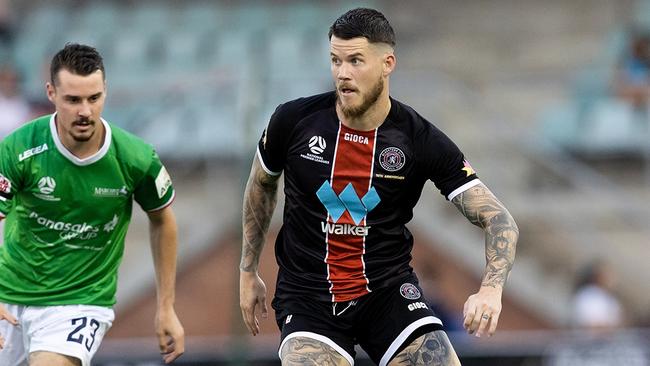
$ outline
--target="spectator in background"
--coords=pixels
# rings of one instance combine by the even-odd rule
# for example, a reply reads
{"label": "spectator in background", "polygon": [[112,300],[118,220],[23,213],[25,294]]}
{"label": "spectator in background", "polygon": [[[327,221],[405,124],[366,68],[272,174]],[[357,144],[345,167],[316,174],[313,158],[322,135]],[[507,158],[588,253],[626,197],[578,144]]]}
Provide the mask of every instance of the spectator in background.
{"label": "spectator in background", "polygon": [[608,264],[602,261],[595,261],[584,268],[578,279],[576,289],[572,301],[572,317],[575,327],[580,328],[598,329],[609,328],[617,328],[623,326],[624,322],[623,308],[618,298],[614,292],[616,282],[616,278],[614,272]]}
{"label": "spectator in background", "polygon": [[572,300],[572,313],[573,325],[577,331],[559,336],[546,352],[544,366],[649,366],[650,362],[646,353],[647,346],[644,339],[640,338],[638,334],[623,328],[625,322],[622,305],[613,291],[616,283],[615,274],[610,266],[602,261],[596,261],[585,267],[578,279],[575,293]]}
{"label": "spectator in background", "polygon": [[627,101],[638,110],[646,110],[650,96],[650,33],[633,32],[629,44],[626,51],[619,62],[618,69],[615,74],[613,84],[613,90],[615,94],[622,99]]}
{"label": "spectator in background", "polygon": [[4,46],[8,48],[12,46],[14,33],[13,28],[13,17],[10,4],[10,0],[0,0],[0,46]]}
{"label": "spectator in background", "polygon": [[30,109],[27,102],[20,93],[18,85],[18,75],[12,66],[8,65],[0,65],[0,141],[2,139],[25,121],[30,120]]}

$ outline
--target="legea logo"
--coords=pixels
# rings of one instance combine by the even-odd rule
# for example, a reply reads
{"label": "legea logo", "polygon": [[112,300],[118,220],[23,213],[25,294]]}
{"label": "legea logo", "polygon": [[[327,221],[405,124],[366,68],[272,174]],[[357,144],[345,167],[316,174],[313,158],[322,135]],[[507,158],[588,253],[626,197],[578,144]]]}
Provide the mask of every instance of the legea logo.
{"label": "legea logo", "polygon": [[328,181],[325,181],[316,193],[317,196],[328,212],[334,222],[337,222],[347,209],[356,226],[363,220],[363,218],[378,205],[381,200],[374,187],[371,187],[369,191],[360,199],[351,183],[349,183],[338,196],[336,194]]}

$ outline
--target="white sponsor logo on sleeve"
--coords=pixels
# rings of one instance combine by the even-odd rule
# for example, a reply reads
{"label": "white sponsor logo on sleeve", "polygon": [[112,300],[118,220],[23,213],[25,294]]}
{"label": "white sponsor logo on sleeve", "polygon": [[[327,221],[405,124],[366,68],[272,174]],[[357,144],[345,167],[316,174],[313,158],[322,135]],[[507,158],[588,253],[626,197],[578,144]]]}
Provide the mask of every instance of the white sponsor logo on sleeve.
{"label": "white sponsor logo on sleeve", "polygon": [[164,166],[163,166],[155,180],[155,183],[159,198],[161,198],[165,195],[172,184],[171,178],[166,170]]}

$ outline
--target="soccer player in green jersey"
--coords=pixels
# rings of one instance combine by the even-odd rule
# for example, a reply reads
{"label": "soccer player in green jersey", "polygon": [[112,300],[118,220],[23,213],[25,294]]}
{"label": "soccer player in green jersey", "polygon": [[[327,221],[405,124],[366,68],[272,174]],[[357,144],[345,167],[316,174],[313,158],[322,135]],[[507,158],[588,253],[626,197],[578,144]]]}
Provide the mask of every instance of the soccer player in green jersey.
{"label": "soccer player in green jersey", "polygon": [[103,337],[112,324],[118,269],[123,254],[124,242],[134,200],[147,212],[150,222],[151,245],[156,277],[157,303],[155,326],[163,359],[168,364],[184,353],[184,331],[174,309],[177,236],[176,220],[170,205],[174,198],[174,189],[170,178],[152,146],[100,118],[106,95],[105,73],[102,58],[93,47],[68,43],[52,60],[46,94],[57,112],[37,119],[20,128],[0,142],[0,219],[6,218],[4,243],[0,248],[0,365],[60,366],[89,365]]}

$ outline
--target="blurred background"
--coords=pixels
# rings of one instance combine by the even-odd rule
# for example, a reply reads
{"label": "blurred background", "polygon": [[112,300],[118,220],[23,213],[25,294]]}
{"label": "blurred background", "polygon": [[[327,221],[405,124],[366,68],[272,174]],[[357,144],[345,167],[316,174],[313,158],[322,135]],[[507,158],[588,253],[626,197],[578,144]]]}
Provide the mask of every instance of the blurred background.
{"label": "blurred background", "polygon": [[[470,224],[429,184],[425,189],[410,226],[415,236],[414,265],[431,303],[443,319],[464,365],[650,365],[650,0],[502,0],[234,1],[74,1],[0,0],[0,138],[32,117],[53,112],[43,89],[51,56],[68,41],[95,45],[105,58],[108,96],[104,117],[154,144],[173,177],[178,194],[174,205],[180,228],[177,311],[187,331],[187,350],[178,365],[277,365],[279,334],[272,314],[262,321],[262,335],[248,336],[241,319],[238,302],[238,266],[241,243],[241,198],[256,144],[273,110],[280,102],[331,90],[327,30],[341,13],[358,6],[374,7],[384,12],[396,31],[398,67],[391,79],[391,95],[411,106],[444,131],[460,146],[482,179],[507,206],[519,224],[521,235],[516,262],[506,289],[499,332],[489,339],[466,336],[460,326],[463,301],[479,287],[484,261],[482,232]],[[116,320],[93,363],[106,366],[160,365],[153,329],[155,295],[146,219],[136,208],[120,276]],[[260,267],[271,299],[276,272],[272,243],[282,221],[279,203]],[[361,351],[357,365],[371,364]]]}

